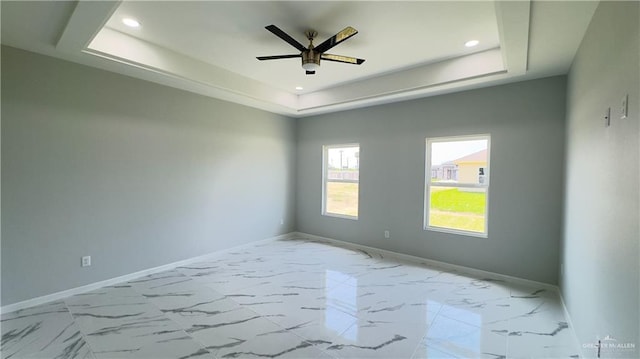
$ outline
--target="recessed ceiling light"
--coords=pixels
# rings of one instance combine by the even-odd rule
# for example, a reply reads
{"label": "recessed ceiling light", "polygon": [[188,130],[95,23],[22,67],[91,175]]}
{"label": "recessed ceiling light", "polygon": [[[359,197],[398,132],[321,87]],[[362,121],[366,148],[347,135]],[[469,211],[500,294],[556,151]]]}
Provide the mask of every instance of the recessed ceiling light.
{"label": "recessed ceiling light", "polygon": [[299,86],[296,86],[295,89],[298,90],[303,90],[303,87]]}
{"label": "recessed ceiling light", "polygon": [[122,21],[125,25],[129,27],[136,28],[140,27],[140,22],[135,19],[131,18],[123,18]]}
{"label": "recessed ceiling light", "polygon": [[471,41],[467,41],[465,44],[466,47],[473,47],[478,45],[479,43],[479,41],[477,40],[469,40]]}

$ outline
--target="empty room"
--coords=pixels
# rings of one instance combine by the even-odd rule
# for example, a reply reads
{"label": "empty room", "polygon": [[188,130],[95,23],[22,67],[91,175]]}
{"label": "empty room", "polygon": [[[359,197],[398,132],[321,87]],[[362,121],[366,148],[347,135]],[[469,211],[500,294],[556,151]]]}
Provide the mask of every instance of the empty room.
{"label": "empty room", "polygon": [[219,358],[639,358],[640,350],[640,2],[623,1],[1,1],[1,229],[0,358]]}

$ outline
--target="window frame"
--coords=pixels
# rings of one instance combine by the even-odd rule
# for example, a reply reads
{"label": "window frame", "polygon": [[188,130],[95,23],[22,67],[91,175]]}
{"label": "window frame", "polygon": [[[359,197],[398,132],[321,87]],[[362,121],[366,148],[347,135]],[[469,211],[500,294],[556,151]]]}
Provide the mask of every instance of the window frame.
{"label": "window frame", "polygon": [[[448,136],[442,137],[427,137],[425,144],[425,170],[423,224],[423,230],[484,238],[488,238],[489,203],[491,167],[490,161],[491,153],[491,138],[490,134],[479,134],[475,135]],[[437,187],[477,188],[484,188],[486,192],[484,223],[484,232],[479,232],[456,229],[444,227],[429,226],[430,190],[432,186]],[[457,183],[447,183],[439,184],[431,181],[432,176],[431,151],[433,142],[446,142],[469,141],[472,140],[487,140],[487,163],[484,169],[485,184]]]}
{"label": "window frame", "polygon": [[[359,217],[360,192],[359,179],[360,161],[360,157],[358,157],[358,180],[328,180],[328,173],[329,168],[328,161],[328,153],[330,149],[340,148],[357,147],[360,154],[360,143],[347,143],[345,144],[323,145],[322,162],[322,200],[321,215],[331,217],[353,220],[357,221]],[[327,201],[327,182],[356,183],[358,183],[358,201],[357,205],[358,209],[358,215],[354,216],[328,212],[326,207]]]}

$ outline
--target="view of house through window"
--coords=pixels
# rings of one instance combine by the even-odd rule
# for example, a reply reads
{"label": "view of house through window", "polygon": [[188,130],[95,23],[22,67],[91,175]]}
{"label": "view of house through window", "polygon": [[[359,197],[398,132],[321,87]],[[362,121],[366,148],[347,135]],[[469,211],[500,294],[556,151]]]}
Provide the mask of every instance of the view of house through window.
{"label": "view of house through window", "polygon": [[488,135],[473,136],[438,138],[428,138],[426,151],[427,171],[425,198],[425,229],[429,229],[487,235],[487,209],[489,186],[489,163],[490,139]]}
{"label": "view of house through window", "polygon": [[324,170],[323,181],[323,214],[348,218],[357,219],[358,215],[359,171],[359,144],[349,144],[347,145],[324,146],[324,162],[323,166]]}

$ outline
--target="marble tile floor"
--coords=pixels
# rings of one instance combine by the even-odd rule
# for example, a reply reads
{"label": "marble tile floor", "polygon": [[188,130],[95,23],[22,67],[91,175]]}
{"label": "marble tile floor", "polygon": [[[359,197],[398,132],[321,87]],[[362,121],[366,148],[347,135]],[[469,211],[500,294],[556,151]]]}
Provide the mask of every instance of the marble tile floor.
{"label": "marble tile floor", "polygon": [[151,275],[50,303],[1,315],[1,358],[369,358],[577,358],[579,352],[556,292],[546,289],[512,284],[499,280],[484,279],[440,269],[432,266],[389,258],[378,253],[351,249],[328,243],[300,238],[262,242],[212,257],[202,262]]}

